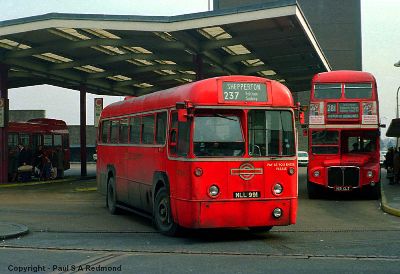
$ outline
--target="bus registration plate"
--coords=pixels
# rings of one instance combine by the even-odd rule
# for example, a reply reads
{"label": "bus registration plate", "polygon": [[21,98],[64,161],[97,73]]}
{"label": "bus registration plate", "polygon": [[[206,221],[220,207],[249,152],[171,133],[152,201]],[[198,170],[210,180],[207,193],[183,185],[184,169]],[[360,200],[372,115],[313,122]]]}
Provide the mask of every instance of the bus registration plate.
{"label": "bus registration plate", "polygon": [[233,198],[260,198],[261,196],[260,191],[244,191],[242,192],[234,192],[233,194]]}
{"label": "bus registration plate", "polygon": [[351,191],[352,190],[350,186],[334,186],[334,191],[343,192]]}

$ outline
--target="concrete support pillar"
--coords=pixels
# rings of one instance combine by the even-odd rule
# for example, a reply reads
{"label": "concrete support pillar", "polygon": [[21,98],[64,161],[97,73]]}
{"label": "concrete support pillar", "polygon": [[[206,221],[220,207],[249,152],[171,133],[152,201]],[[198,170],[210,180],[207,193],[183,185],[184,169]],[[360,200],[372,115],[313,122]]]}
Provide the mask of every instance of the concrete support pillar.
{"label": "concrete support pillar", "polygon": [[81,167],[81,177],[86,177],[87,175],[87,163],[86,142],[86,87],[82,86],[80,88],[80,145]]}
{"label": "concrete support pillar", "polygon": [[9,115],[8,96],[8,88],[7,84],[8,78],[8,67],[0,63],[0,98],[4,99],[4,105],[0,107],[4,109],[4,127],[0,127],[0,183],[8,183],[8,119]]}
{"label": "concrete support pillar", "polygon": [[196,54],[193,59],[194,63],[195,70],[196,74],[196,81],[204,79],[203,68],[203,59],[201,54]]}

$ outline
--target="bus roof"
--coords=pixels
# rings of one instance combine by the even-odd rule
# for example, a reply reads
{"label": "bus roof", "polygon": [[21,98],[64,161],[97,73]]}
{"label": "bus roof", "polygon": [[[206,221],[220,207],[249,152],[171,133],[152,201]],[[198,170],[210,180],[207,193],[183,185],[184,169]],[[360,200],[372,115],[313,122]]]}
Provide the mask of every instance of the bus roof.
{"label": "bus roof", "polygon": [[68,133],[68,128],[65,121],[61,120],[44,118],[37,118],[33,119],[23,122],[9,122],[9,132],[14,133],[14,132],[29,133],[57,133],[61,134]]}
{"label": "bus roof", "polygon": [[337,70],[339,71],[334,71],[319,73],[314,76],[312,80],[313,83],[320,83],[318,82],[327,83],[341,83],[348,82],[352,83],[367,82],[375,82],[375,78],[374,77],[371,73],[361,71],[341,70]]}
{"label": "bus roof", "polygon": [[[287,87],[276,81],[264,78],[252,76],[222,76],[207,79],[152,93],[138,97],[129,97],[122,101],[114,103],[104,108],[101,114],[102,118],[117,116],[133,113],[142,112],[173,107],[179,102],[189,101],[195,106],[212,106],[223,105],[219,103],[218,84],[224,81],[236,82],[267,83],[267,102],[263,103],[262,106],[271,106],[294,107],[294,102],[291,93]],[[243,106],[245,102],[230,102],[224,105],[233,106]],[[246,105],[251,106],[253,102],[246,102]],[[260,102],[256,104],[260,107]]]}

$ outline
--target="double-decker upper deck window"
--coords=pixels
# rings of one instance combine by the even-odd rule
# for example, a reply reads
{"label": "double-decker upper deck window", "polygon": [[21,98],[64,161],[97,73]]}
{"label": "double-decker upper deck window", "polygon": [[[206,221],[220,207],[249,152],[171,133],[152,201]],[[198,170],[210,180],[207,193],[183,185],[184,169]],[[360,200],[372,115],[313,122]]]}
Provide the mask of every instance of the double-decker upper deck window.
{"label": "double-decker upper deck window", "polygon": [[352,99],[368,99],[372,98],[372,84],[370,83],[352,83],[350,84],[348,83],[344,85],[345,98]]}
{"label": "double-decker upper deck window", "polygon": [[337,99],[341,98],[341,84],[315,84],[314,89],[314,98],[317,99]]}
{"label": "double-decker upper deck window", "polygon": [[110,128],[110,121],[103,121],[101,127],[101,142],[103,143],[107,143],[108,141],[108,136]]}
{"label": "double-decker upper deck window", "polygon": [[142,117],[142,143],[145,144],[153,144],[154,142],[154,121],[155,123],[154,115],[148,115]]}
{"label": "double-decker upper deck window", "polygon": [[196,116],[194,120],[194,134],[193,138],[194,146],[194,154],[199,157],[220,156],[240,156],[244,154],[244,142],[240,120],[238,116],[215,114],[212,116]]}
{"label": "double-decker upper deck window", "polygon": [[295,156],[295,138],[293,126],[293,117],[290,111],[283,111],[269,110],[265,111],[261,110],[251,110],[248,114],[249,155],[254,157],[271,156]]}

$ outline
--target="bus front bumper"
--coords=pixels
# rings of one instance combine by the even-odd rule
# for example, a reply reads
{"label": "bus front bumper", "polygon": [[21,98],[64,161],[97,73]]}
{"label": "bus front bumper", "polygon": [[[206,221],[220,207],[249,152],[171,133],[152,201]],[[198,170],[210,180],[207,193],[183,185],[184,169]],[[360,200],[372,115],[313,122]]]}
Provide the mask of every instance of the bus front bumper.
{"label": "bus front bumper", "polygon": [[[199,201],[177,200],[172,201],[172,209],[174,213],[175,221],[181,226],[188,228],[227,228],[250,227],[273,226],[281,226],[295,224],[297,211],[297,198],[290,199],[266,200],[215,201]],[[282,211],[282,215],[279,219],[273,216],[273,211],[279,207]]]}

